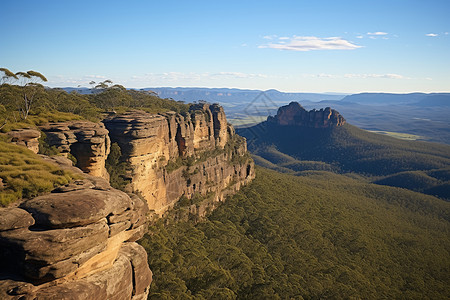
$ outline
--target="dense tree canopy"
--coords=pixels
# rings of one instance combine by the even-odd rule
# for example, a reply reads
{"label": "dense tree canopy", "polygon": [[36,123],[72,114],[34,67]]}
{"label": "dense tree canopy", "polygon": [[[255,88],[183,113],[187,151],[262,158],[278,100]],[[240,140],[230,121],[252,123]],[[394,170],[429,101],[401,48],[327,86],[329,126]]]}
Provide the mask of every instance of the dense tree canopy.
{"label": "dense tree canopy", "polygon": [[268,299],[355,298],[373,299],[390,298],[424,298],[442,299],[450,295],[448,281],[450,238],[450,204],[433,197],[400,189],[371,184],[345,176],[322,171],[306,172],[301,176],[293,176],[257,168],[257,178],[240,192],[226,201],[203,222],[196,224],[187,222],[164,225],[162,221],[149,229],[150,233],[140,242],[148,250],[150,267],[154,273],[154,281],[151,287],[150,299]]}

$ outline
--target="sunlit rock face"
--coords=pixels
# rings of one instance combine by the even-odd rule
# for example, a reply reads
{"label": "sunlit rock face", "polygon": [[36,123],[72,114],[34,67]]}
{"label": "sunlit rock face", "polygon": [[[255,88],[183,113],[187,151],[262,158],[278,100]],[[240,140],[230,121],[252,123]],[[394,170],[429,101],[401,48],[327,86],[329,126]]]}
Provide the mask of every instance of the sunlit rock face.
{"label": "sunlit rock face", "polygon": [[27,147],[27,148],[35,153],[38,153],[39,149],[39,139],[41,135],[39,131],[38,130],[30,129],[17,129],[7,133],[11,138],[11,142],[16,144],[19,145]]}
{"label": "sunlit rock face", "polygon": [[[146,299],[152,279],[152,274],[147,263],[147,254],[143,248],[134,242],[142,237],[149,225],[150,212],[162,215],[175,205],[180,206],[174,218],[203,217],[229,195],[233,195],[244,185],[250,182],[255,176],[254,164],[247,151],[246,139],[235,134],[234,128],[228,124],[222,107],[203,103],[192,106],[189,112],[182,114],[171,112],[153,114],[137,111],[111,117],[98,124],[86,121],[77,121],[49,124],[41,127],[48,144],[57,148],[64,156],[41,157],[45,160],[54,163],[79,175],[75,182],[56,188],[50,193],[30,199],[25,199],[13,206],[0,209],[0,299]],[[111,188],[105,165],[110,149],[110,140],[119,144],[122,154],[121,160],[127,162],[129,183],[124,192]],[[40,136],[38,131],[15,133],[11,136],[20,144],[28,147]],[[75,157],[77,167],[72,166],[69,154]]]}
{"label": "sunlit rock face", "polygon": [[134,241],[142,237],[148,227],[147,216],[148,209],[146,203],[136,196],[113,189],[105,179],[84,174],[62,158],[45,159],[49,161],[62,163],[62,167],[79,174],[79,179],[65,186],[59,187],[49,194],[22,201],[16,207],[0,208],[0,257],[2,276],[0,282],[0,299],[133,299],[146,299],[152,275],[147,263],[147,255],[144,249]]}
{"label": "sunlit rock face", "polygon": [[68,122],[51,123],[40,128],[46,135],[46,140],[49,145],[57,148],[62,154],[66,156],[70,153],[75,157],[77,161],[76,166],[88,174],[101,177],[108,180],[109,176],[105,167],[105,162],[110,150],[110,141],[108,133],[103,124],[86,121],[72,121]]}
{"label": "sunlit rock face", "polygon": [[[123,157],[130,165],[130,177],[129,192],[138,193],[147,201],[149,208],[158,214],[162,214],[175,204],[183,196],[191,199],[195,195],[212,195],[213,201],[222,201],[229,190],[237,191],[241,185],[246,184],[254,178],[254,166],[252,160],[248,157],[245,139],[235,135],[234,130],[227,122],[223,108],[218,105],[196,104],[191,107],[189,112],[184,114],[178,114],[171,112],[156,115],[138,111],[113,117],[104,121],[106,128],[110,131],[111,142],[117,142],[122,151]],[[179,163],[183,160],[188,160],[188,163]]]}
{"label": "sunlit rock face", "polygon": [[335,126],[340,126],[344,125],[346,121],[337,111],[332,109],[328,107],[324,109],[307,111],[300,104],[296,102],[291,102],[289,105],[283,106],[279,108],[277,114],[273,117],[268,117],[268,122],[275,123],[279,125],[291,125],[315,128],[327,128]]}

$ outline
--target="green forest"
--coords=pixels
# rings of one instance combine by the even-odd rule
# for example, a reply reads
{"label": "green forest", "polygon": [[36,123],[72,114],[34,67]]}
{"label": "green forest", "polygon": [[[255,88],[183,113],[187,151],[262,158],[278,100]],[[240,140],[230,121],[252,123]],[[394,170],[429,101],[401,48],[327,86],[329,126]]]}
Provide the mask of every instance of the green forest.
{"label": "green forest", "polygon": [[[365,131],[350,125],[328,129],[267,126],[263,124],[237,131],[247,138],[248,146],[258,167],[255,180],[223,203],[204,219],[192,218],[188,221],[174,221],[175,210],[163,218],[154,220],[140,244],[147,250],[149,264],[154,276],[148,299],[382,299],[386,298],[417,299],[450,299],[450,146],[423,142],[403,141]],[[13,73],[18,78],[0,84],[0,132],[6,132],[18,128],[35,128],[48,122],[84,119],[98,122],[110,114],[136,109],[154,113],[168,111],[187,113],[189,105],[169,99],[162,99],[153,93],[126,89],[107,80],[93,86],[91,94],[83,94],[44,87],[45,77],[36,71]],[[0,205],[5,206],[18,199],[31,197],[48,192],[77,178],[76,174],[56,168],[28,150],[10,143],[6,135],[0,133]],[[120,159],[122,149],[113,143],[106,167],[111,175],[111,184],[122,190],[126,184],[121,175],[127,167]],[[41,138],[40,153],[57,155]],[[173,162],[172,169],[192,162],[179,160]],[[229,151],[240,136],[227,145]]]}
{"label": "green forest", "polygon": [[357,177],[379,184],[404,188],[436,196],[450,201],[450,146],[441,144],[417,141],[409,141],[397,139],[363,130],[349,124],[339,127],[321,129],[292,126],[279,126],[265,122],[249,128],[238,129],[238,133],[246,137],[249,150],[253,153],[256,164],[282,172],[294,174],[309,170],[331,171],[342,174],[352,173]]}
{"label": "green forest", "polygon": [[195,224],[191,222],[174,223],[161,220],[155,224],[141,242],[149,254],[149,263],[154,275],[149,299],[315,299],[322,298],[345,299],[378,299],[387,298],[420,299],[427,297],[434,299],[444,299],[450,297],[450,288],[448,284],[450,248],[450,204],[437,198],[406,190],[367,183],[348,176],[322,171],[307,171],[300,175],[283,174],[259,167],[254,181],[224,203],[202,222]]}
{"label": "green forest", "polygon": [[42,84],[47,79],[40,73],[33,71],[13,73],[5,68],[0,68],[0,75],[10,73],[9,77],[5,75],[0,78],[7,81],[0,85],[0,126],[1,132],[7,132],[13,129],[34,127],[50,122],[66,121],[77,119],[83,119],[98,122],[110,113],[119,113],[135,109],[155,113],[167,111],[188,112],[189,105],[170,99],[162,99],[152,92],[125,89],[124,87],[107,80],[100,82],[91,89],[91,94],[80,94],[75,90],[70,93],[58,88],[46,88]]}
{"label": "green forest", "polygon": [[[170,99],[162,99],[152,92],[129,90],[108,80],[99,83],[91,88],[91,94],[81,94],[76,91],[69,93],[59,88],[47,88],[41,84],[48,80],[41,73],[34,71],[12,73],[9,69],[0,68],[0,184],[3,188],[0,194],[0,206],[6,206],[19,199],[32,197],[49,192],[56,187],[67,183],[74,179],[75,175],[42,161],[39,156],[24,148],[9,143],[10,139],[5,133],[15,129],[26,128],[36,129],[49,122],[59,122],[82,119],[99,122],[110,114],[119,113],[136,109],[154,113],[169,111],[184,113],[188,111],[190,105]],[[114,187],[123,188],[126,183],[120,176],[124,171],[124,163],[120,161],[120,148],[114,143],[106,166],[111,175],[111,183]],[[47,155],[57,155],[58,151],[53,147],[49,147],[45,139],[45,134],[41,133],[39,153]]]}

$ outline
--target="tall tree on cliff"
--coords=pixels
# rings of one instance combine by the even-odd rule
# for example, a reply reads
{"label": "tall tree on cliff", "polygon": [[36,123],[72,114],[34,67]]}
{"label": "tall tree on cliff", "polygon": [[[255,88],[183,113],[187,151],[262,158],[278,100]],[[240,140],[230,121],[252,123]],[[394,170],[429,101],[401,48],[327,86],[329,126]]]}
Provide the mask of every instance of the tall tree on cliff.
{"label": "tall tree on cliff", "polygon": [[30,70],[26,72],[18,72],[15,74],[18,78],[18,85],[22,87],[23,96],[23,100],[22,104],[19,108],[23,119],[26,120],[30,112],[35,96],[40,89],[43,89],[41,82],[48,82],[45,76],[38,72]]}
{"label": "tall tree on cliff", "polygon": [[14,80],[18,80],[18,77],[12,72],[9,69],[5,68],[0,68],[0,74],[3,73],[3,74],[0,78],[0,85],[9,83]]}

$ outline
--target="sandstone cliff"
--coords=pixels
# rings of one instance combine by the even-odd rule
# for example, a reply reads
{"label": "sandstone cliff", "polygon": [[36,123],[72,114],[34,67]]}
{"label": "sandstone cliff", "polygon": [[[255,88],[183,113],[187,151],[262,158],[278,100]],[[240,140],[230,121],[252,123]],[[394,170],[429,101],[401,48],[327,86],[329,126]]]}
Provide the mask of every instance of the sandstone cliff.
{"label": "sandstone cliff", "polygon": [[291,125],[315,128],[326,128],[334,126],[341,126],[345,124],[345,119],[337,111],[332,109],[328,107],[324,109],[307,111],[297,102],[291,102],[289,105],[283,106],[279,108],[276,116],[272,117],[268,117],[267,121],[273,123],[280,125]]}
{"label": "sandstone cliff", "polygon": [[41,135],[39,131],[38,130],[30,129],[17,129],[7,133],[11,138],[11,142],[26,147],[35,153],[38,153],[39,149],[39,139]]}
{"label": "sandstone cliff", "polygon": [[[146,220],[147,206],[136,196],[131,197],[123,192],[113,189],[106,180],[85,174],[79,173],[80,179],[68,185],[55,189],[52,193],[21,202],[18,206],[0,209],[0,260],[1,264],[0,299],[146,299],[152,275],[147,263],[147,255],[144,249],[134,242],[144,234],[147,224]],[[75,172],[77,169],[70,166],[72,162],[60,157],[46,160],[56,161]]]}
{"label": "sandstone cliff", "polygon": [[[198,196],[208,197],[211,203],[223,200],[226,195],[239,189],[241,185],[246,184],[254,178],[254,165],[247,152],[245,139],[235,135],[233,127],[227,124],[226,118],[222,108],[217,105],[198,104],[192,106],[188,114],[165,113],[157,115],[136,111],[117,116],[104,121],[106,127],[110,133],[111,142],[117,142],[122,150],[123,157],[130,165],[130,177],[129,192],[138,193],[146,199],[150,209],[161,215],[176,203],[183,196],[188,199]],[[205,210],[200,209],[196,214],[203,215]]]}
{"label": "sandstone cliff", "polygon": [[62,153],[60,154],[67,156],[70,152],[77,160],[76,166],[88,174],[101,177],[108,180],[109,176],[105,168],[105,161],[109,153],[110,143],[108,132],[101,123],[95,123],[87,121],[68,121],[70,122],[51,123],[40,128],[46,135],[46,140],[49,145],[54,146]]}
{"label": "sandstone cliff", "polygon": [[[246,140],[235,134],[234,128],[227,123],[223,108],[218,105],[196,104],[185,115],[172,112],[153,114],[137,111],[114,116],[104,120],[104,125],[85,121],[75,121],[49,124],[41,128],[49,145],[55,147],[65,156],[73,155],[77,161],[75,168],[68,159],[60,156],[43,158],[79,173],[80,179],[68,185],[57,188],[49,194],[21,201],[17,206],[0,209],[0,285],[0,299],[146,299],[152,275],[147,263],[147,255],[142,247],[135,243],[145,232],[148,225],[146,221],[149,209],[160,215],[177,204],[177,218],[201,217],[214,208],[228,195],[233,194],[254,178],[254,165],[247,151]],[[122,154],[121,158],[128,166],[126,193],[112,188],[108,183],[109,175],[106,171],[105,162],[110,151],[110,140],[120,146]],[[14,142],[28,147],[37,152],[39,131],[25,131],[11,133]]]}

